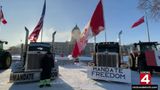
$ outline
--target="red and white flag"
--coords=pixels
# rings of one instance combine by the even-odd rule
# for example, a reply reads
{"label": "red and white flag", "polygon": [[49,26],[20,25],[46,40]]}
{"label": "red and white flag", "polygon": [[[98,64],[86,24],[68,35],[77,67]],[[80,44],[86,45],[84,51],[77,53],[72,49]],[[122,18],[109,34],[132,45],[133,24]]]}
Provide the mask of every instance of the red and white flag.
{"label": "red and white flag", "polygon": [[103,31],[105,26],[104,23],[103,8],[102,1],[100,0],[100,1],[97,6],[94,12],[92,17],[91,18],[91,19],[84,29],[84,30],[80,36],[80,39],[76,41],[75,45],[72,52],[72,57],[76,58],[77,57],[81,54],[82,50],[84,50],[85,47],[89,39],[97,35],[102,31]]}
{"label": "red and white flag", "polygon": [[144,16],[142,17],[137,21],[133,24],[131,28],[137,27],[139,25],[143,23],[144,23]]}
{"label": "red and white flag", "polygon": [[30,35],[28,39],[32,42],[36,42],[38,38],[40,32],[43,27],[43,23],[45,14],[46,6],[46,0],[45,0],[42,13],[41,17],[37,25],[34,29],[32,33]]}
{"label": "red and white flag", "polygon": [[4,17],[3,11],[2,10],[2,6],[0,6],[0,19],[3,24],[7,24],[7,22],[5,18]]}

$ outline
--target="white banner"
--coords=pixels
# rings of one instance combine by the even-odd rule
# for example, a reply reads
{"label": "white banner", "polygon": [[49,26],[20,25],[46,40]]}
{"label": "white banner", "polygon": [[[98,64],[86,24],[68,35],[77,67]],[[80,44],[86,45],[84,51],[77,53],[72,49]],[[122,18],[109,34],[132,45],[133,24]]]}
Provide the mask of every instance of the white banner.
{"label": "white banner", "polygon": [[[42,72],[38,71],[25,71],[27,72],[23,72],[15,73],[11,72],[10,77],[10,82],[30,82],[33,81],[31,82],[35,81],[39,81],[40,79],[40,73]],[[51,75],[51,79],[54,79],[58,77],[58,72],[59,74],[58,69],[53,68],[52,71]]]}
{"label": "white banner", "polygon": [[131,83],[131,70],[129,69],[116,68],[112,67],[88,67],[88,77],[92,79],[95,79],[109,81],[113,81],[118,82]]}

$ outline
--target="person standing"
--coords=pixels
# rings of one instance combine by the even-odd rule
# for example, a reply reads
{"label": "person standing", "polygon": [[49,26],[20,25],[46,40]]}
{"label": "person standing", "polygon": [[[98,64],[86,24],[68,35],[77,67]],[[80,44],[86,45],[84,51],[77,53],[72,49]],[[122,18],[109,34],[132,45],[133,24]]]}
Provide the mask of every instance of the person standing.
{"label": "person standing", "polygon": [[51,71],[53,66],[54,68],[54,61],[53,56],[51,52],[47,52],[46,55],[45,54],[41,61],[40,65],[42,70],[40,77],[40,83],[39,87],[41,88],[45,86],[51,87],[50,86],[52,85],[50,84],[51,78]]}

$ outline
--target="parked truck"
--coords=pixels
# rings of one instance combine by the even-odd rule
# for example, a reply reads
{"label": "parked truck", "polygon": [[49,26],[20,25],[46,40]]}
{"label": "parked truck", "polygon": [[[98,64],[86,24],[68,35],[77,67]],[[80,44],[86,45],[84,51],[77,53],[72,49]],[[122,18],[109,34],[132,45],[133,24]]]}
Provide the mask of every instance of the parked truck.
{"label": "parked truck", "polygon": [[[29,32],[26,28],[26,42],[24,46],[25,46],[24,50],[21,51],[23,51],[21,55],[21,60],[14,64],[12,69],[11,71],[10,78],[10,82],[29,82],[36,81],[40,80],[40,74],[42,70],[40,66],[40,63],[45,54],[49,51],[53,54],[54,61],[52,69],[51,73],[52,71],[51,79],[54,79],[58,77],[58,66],[55,60],[54,50],[53,48],[54,40],[53,40],[52,39],[52,43],[42,42],[30,42],[32,43],[28,44],[28,34]],[[54,32],[53,34],[55,34]],[[53,38],[54,39],[54,36]]]}
{"label": "parked truck", "polygon": [[121,59],[120,54],[120,47],[118,42],[99,42],[101,43],[96,43],[95,48],[95,53],[93,54],[93,58],[94,64],[95,66],[99,66],[112,67],[120,67],[121,60],[120,57]]}
{"label": "parked truck", "polygon": [[8,42],[6,41],[1,41],[0,39],[0,69],[8,69],[11,65],[12,59],[11,54],[7,51],[3,49],[3,44],[8,44]]}
{"label": "parked truck", "polygon": [[130,52],[129,59],[130,67],[132,70],[145,71],[151,71],[149,72],[158,71],[159,73],[160,69],[160,51],[158,49],[159,44],[156,42],[137,42],[139,43],[134,43],[131,48],[131,54]]}

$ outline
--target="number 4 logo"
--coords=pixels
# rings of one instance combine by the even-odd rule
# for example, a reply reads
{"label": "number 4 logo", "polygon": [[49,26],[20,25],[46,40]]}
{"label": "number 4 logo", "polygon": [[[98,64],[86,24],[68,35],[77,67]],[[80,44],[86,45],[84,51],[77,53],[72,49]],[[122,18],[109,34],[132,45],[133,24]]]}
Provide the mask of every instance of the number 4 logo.
{"label": "number 4 logo", "polygon": [[151,85],[151,76],[150,72],[141,72],[140,75],[140,84],[143,85]]}

